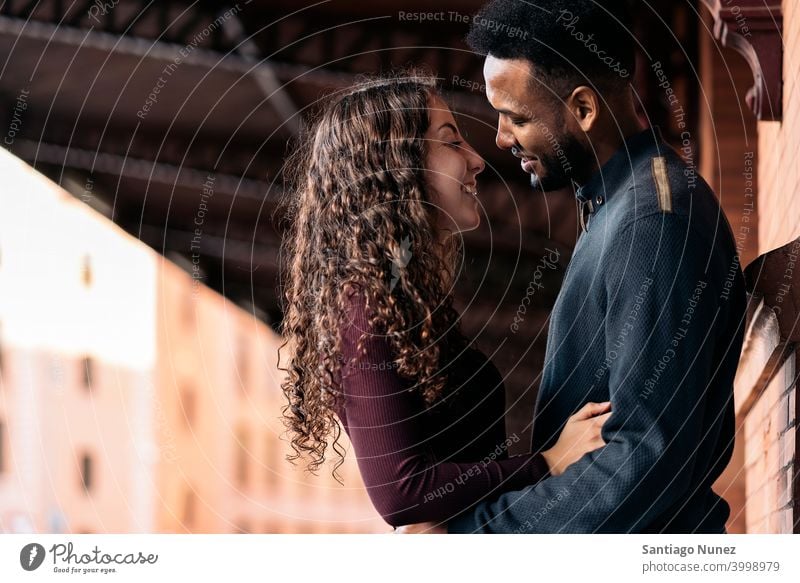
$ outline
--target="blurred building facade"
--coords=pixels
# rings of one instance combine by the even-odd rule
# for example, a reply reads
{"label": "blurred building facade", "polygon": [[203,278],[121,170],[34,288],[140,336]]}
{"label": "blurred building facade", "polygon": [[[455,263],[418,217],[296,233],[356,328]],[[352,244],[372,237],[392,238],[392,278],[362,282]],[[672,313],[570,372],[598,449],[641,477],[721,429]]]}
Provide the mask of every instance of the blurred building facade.
{"label": "blurred building facade", "polygon": [[389,530],[370,505],[351,455],[341,470],[344,486],[333,480],[328,467],[316,478],[288,464],[280,414],[283,401],[277,359],[280,338],[258,318],[203,285],[196,273],[179,268],[0,148],[0,169],[6,186],[0,191],[0,502],[0,532],[176,533],[381,532]]}

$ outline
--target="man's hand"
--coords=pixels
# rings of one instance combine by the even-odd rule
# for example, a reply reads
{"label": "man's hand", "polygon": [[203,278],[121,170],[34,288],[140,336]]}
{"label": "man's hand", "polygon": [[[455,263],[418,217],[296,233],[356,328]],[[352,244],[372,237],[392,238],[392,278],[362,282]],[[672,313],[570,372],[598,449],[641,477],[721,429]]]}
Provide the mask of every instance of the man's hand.
{"label": "man's hand", "polygon": [[447,534],[446,523],[424,522],[422,523],[417,523],[401,526],[396,528],[393,533],[396,534]]}

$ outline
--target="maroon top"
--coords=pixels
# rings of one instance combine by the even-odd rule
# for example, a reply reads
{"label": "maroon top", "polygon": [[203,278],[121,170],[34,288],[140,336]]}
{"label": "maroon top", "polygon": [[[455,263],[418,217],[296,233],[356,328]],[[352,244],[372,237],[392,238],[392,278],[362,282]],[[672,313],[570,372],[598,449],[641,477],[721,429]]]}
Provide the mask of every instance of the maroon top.
{"label": "maroon top", "polygon": [[368,335],[365,341],[366,354],[355,360],[357,341],[369,327],[364,301],[352,298],[348,323],[342,331],[342,351],[345,364],[341,373],[343,397],[336,411],[354,448],[362,477],[372,502],[385,521],[393,526],[428,521],[447,521],[488,496],[495,497],[507,491],[521,490],[549,475],[547,463],[539,453],[508,457],[507,447],[518,440],[506,438],[504,421],[505,405],[504,386],[499,372],[479,351],[469,348],[454,362],[460,380],[450,380],[446,396],[427,409],[419,392],[397,374],[388,341],[382,335]]}

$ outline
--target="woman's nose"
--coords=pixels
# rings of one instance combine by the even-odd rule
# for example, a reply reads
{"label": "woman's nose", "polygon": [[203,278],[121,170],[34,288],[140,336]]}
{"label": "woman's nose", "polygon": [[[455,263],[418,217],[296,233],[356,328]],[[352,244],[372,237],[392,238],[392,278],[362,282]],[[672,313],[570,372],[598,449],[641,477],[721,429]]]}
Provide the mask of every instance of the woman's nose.
{"label": "woman's nose", "polygon": [[485,162],[481,156],[469,145],[468,151],[470,170],[476,175],[484,171],[485,167]]}

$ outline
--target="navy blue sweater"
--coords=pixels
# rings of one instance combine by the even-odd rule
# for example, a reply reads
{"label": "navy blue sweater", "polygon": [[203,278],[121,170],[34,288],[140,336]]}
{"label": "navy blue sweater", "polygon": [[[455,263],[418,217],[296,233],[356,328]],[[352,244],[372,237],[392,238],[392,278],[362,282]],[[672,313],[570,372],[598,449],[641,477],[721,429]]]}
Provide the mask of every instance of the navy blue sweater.
{"label": "navy blue sweater", "polygon": [[733,236],[716,198],[708,185],[651,129],[627,139],[622,148],[577,193],[590,211],[587,230],[580,236],[551,317],[545,365],[536,408],[531,451],[540,451],[552,445],[569,416],[589,401],[612,401],[613,414],[602,430],[607,446],[584,456],[562,474],[481,504],[448,524],[449,533],[531,533],[724,532],[730,508],[710,487],[730,460],[734,441],[733,381],[742,344],[746,296]]}

